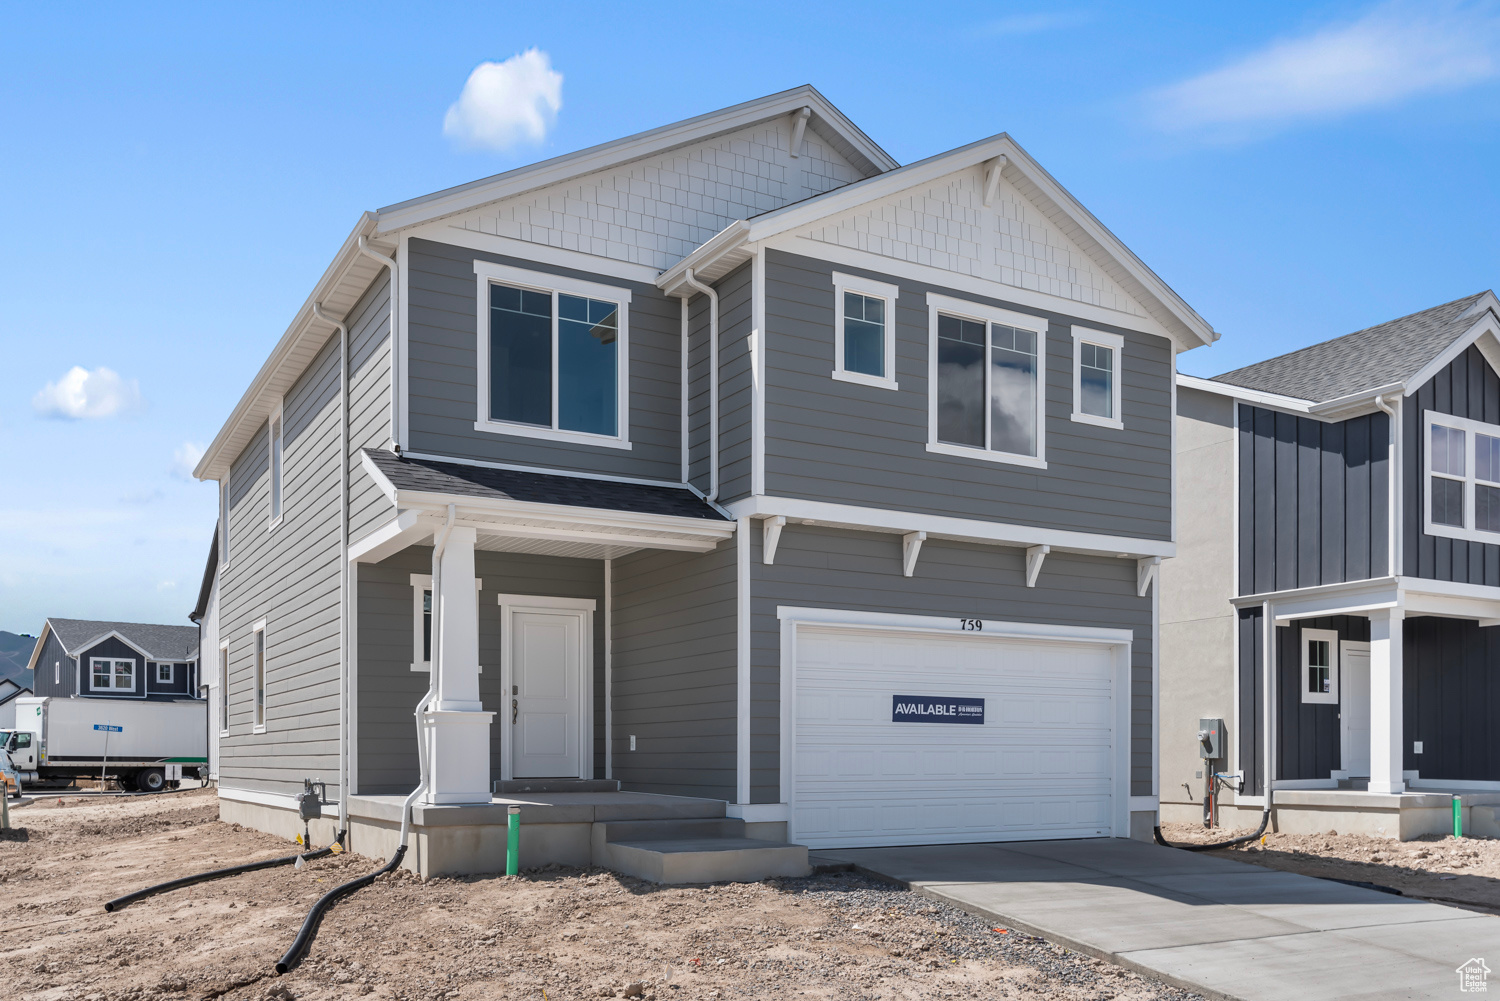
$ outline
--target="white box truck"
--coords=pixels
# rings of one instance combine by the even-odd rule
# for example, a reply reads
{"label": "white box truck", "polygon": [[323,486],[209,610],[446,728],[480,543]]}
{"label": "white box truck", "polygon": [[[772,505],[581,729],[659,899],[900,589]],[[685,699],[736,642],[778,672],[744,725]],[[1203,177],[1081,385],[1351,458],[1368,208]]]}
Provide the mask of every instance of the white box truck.
{"label": "white box truck", "polygon": [[16,729],[0,732],[5,747],[26,786],[71,784],[75,779],[115,779],[126,789],[154,792],[177,784],[184,775],[201,777],[207,770],[207,704],[201,700],[162,701],[82,698],[24,697],[16,699]]}

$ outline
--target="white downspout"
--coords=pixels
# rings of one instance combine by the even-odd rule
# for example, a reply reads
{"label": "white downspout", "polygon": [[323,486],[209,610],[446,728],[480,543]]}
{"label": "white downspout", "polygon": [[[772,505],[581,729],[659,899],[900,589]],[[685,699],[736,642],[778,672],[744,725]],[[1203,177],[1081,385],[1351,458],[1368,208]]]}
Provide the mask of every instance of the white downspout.
{"label": "white downspout", "polygon": [[711,503],[717,500],[719,488],[719,300],[717,292],[711,287],[698,281],[692,268],[687,268],[683,281],[690,287],[709,296],[710,305],[710,489],[705,499]]}
{"label": "white downspout", "polygon": [[349,347],[347,326],[324,313],[320,302],[313,302],[312,312],[316,317],[337,327],[340,338],[340,535],[339,552],[340,564],[339,587],[340,602],[339,617],[340,680],[339,697],[339,780],[338,829],[341,837],[347,837],[348,828],[350,720],[348,691],[350,674],[349,655],[350,616],[349,587],[349,522],[350,493],[348,468],[349,462]]}
{"label": "white downspout", "polygon": [[[1401,564],[1397,548],[1398,542],[1398,522],[1397,511],[1398,489],[1398,413],[1383,397],[1377,396],[1374,401],[1376,406],[1389,417],[1387,497],[1388,556],[1387,576],[1396,577],[1401,573]],[[1400,402],[1400,395],[1395,398]]]}
{"label": "white downspout", "polygon": [[681,297],[680,302],[681,350],[680,367],[680,392],[681,396],[680,417],[680,446],[681,478],[684,485],[690,481],[689,391],[689,297]]}
{"label": "white downspout", "polygon": [[440,617],[441,561],[456,518],[456,505],[448,504],[445,523],[436,538],[432,558],[432,644],[429,688],[414,710],[418,738],[419,764],[419,783],[403,802],[400,846],[407,846],[413,805],[426,791],[431,778],[425,736],[425,712],[437,693],[439,679],[441,644]]}
{"label": "white downspout", "polygon": [[397,398],[401,384],[399,368],[400,362],[400,352],[397,344],[398,318],[397,310],[398,266],[395,260],[369,248],[367,237],[361,234],[358,239],[359,252],[388,268],[390,272],[389,303],[389,336],[391,359],[392,399],[391,428],[391,439],[393,450],[399,454],[399,443],[402,439],[399,426],[400,412],[400,402]]}

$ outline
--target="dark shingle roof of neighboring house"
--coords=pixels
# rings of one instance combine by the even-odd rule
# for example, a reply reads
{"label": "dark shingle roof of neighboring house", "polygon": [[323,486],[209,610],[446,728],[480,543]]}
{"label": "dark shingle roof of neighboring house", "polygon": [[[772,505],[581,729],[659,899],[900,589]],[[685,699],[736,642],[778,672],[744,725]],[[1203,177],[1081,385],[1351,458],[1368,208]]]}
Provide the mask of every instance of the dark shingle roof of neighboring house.
{"label": "dark shingle roof of neighboring house", "polygon": [[26,695],[32,694],[32,689],[23,687],[8,679],[0,680],[0,705],[4,705],[13,699]]}
{"label": "dark shingle roof of neighboring house", "polygon": [[106,621],[48,618],[47,624],[69,655],[78,653],[81,646],[112,632],[116,632],[132,644],[153,656],[165,660],[187,660],[196,656],[200,633],[196,626],[183,626]]}
{"label": "dark shingle roof of neighboring house", "polygon": [[483,467],[398,456],[383,450],[364,449],[364,453],[396,490],[537,503],[721,521],[728,520],[695,494],[684,488],[588,479],[570,476]]}
{"label": "dark shingle roof of neighboring house", "polygon": [[1472,327],[1474,318],[1464,316],[1487,292],[1472,295],[1216,376],[1213,381],[1320,403],[1405,381],[1417,373]]}

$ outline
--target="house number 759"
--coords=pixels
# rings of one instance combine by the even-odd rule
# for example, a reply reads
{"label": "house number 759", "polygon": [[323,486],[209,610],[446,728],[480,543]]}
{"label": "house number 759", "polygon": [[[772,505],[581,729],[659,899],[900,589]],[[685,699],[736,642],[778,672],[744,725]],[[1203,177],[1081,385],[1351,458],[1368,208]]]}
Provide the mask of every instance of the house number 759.
{"label": "house number 759", "polygon": [[962,618],[958,621],[960,621],[962,631],[983,631],[983,621],[978,619]]}

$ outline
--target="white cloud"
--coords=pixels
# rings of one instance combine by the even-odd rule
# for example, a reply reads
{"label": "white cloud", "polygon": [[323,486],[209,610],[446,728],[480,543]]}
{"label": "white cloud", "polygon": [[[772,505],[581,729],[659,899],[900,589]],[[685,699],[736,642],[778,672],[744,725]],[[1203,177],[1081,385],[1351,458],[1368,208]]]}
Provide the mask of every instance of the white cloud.
{"label": "white cloud", "polygon": [[164,592],[174,590],[177,586],[176,582],[172,580],[162,580],[157,585],[157,592]]}
{"label": "white cloud", "polygon": [[1493,3],[1411,3],[1398,0],[1378,6],[1356,21],[1328,26],[1304,36],[1279,40],[1228,65],[1147,95],[1155,125],[1166,131],[1265,129],[1302,119],[1327,118],[1359,110],[1388,105],[1416,95],[1462,88],[1494,77],[1500,70],[1500,20]]}
{"label": "white cloud", "polygon": [[75,365],[58,380],[44,386],[32,399],[33,407],[40,415],[66,419],[99,419],[127,414],[138,410],[142,403],[137,381],[123,379],[111,369],[100,367],[90,371]]}
{"label": "white cloud", "polygon": [[1006,36],[1027,35],[1077,26],[1088,22],[1092,16],[1089,12],[1081,10],[1064,10],[1014,14],[992,20],[981,26],[980,33],[993,36]]}
{"label": "white cloud", "polygon": [[181,479],[191,480],[193,472],[205,452],[205,446],[188,440],[174,449],[172,471],[174,475]]}
{"label": "white cloud", "polygon": [[444,134],[463,146],[504,150],[523,142],[541,142],[555,121],[561,102],[562,75],[554,70],[547,52],[532,48],[501,62],[482,62],[470,75],[458,99],[447,111],[443,126]]}

